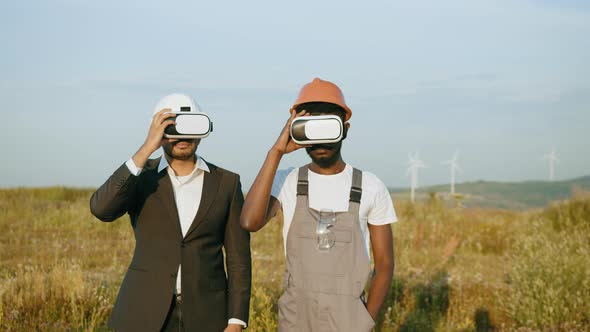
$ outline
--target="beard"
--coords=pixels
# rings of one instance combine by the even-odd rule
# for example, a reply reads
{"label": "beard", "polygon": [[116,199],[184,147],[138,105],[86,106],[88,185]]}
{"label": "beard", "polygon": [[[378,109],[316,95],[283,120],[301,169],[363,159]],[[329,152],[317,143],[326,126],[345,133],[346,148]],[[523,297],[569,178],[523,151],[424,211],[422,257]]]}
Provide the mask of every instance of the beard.
{"label": "beard", "polygon": [[[342,141],[332,144],[320,144],[311,146],[306,148],[306,151],[314,163],[323,168],[327,168],[333,166],[341,157],[340,151],[341,153]],[[316,150],[321,148],[329,152],[317,157],[313,152]]]}
{"label": "beard", "polygon": [[[170,157],[177,160],[188,160],[194,157],[196,151],[200,140],[196,139],[180,139],[177,141],[171,142],[167,142],[162,145],[164,152]],[[175,148],[177,144],[183,142],[191,144],[188,148],[181,149],[179,148]]]}

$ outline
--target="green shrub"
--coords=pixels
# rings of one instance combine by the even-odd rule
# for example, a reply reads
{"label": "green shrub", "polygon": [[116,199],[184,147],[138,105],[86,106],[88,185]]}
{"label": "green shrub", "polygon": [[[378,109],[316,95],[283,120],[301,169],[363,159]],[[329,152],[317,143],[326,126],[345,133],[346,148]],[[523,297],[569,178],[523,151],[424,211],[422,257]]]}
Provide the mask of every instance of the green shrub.
{"label": "green shrub", "polygon": [[[563,211],[579,211],[580,205],[567,203],[562,206],[554,207],[545,212],[545,216],[553,214],[551,226],[541,220],[531,221],[535,231],[528,236],[520,239],[509,259],[513,263],[512,270],[508,276],[508,292],[500,301],[508,314],[516,321],[517,325],[536,329],[569,330],[569,327],[590,322],[590,227],[580,224],[576,227],[571,227],[571,220],[584,220],[570,218],[572,214]],[[554,232],[555,219],[562,226],[569,224],[568,231]]]}
{"label": "green shrub", "polygon": [[542,215],[544,218],[550,220],[553,227],[556,231],[562,231],[580,225],[590,226],[590,198],[582,196],[582,197],[573,199],[569,201],[561,202],[553,204],[552,206],[546,209]]}
{"label": "green shrub", "polygon": [[69,330],[94,331],[107,328],[104,325],[111,310],[111,302],[116,290],[85,280],[80,266],[72,264],[70,265],[57,265],[46,272],[35,266],[28,266],[20,267],[15,274],[6,278],[1,297],[4,310],[1,315],[5,319],[0,321],[0,329],[11,331],[46,331]]}

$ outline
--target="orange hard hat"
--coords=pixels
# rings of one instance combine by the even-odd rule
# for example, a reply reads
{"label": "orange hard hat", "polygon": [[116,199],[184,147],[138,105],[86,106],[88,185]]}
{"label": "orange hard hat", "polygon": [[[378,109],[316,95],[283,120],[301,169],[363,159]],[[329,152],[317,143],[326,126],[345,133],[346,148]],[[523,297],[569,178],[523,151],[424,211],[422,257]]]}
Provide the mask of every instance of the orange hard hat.
{"label": "orange hard hat", "polygon": [[340,88],[335,84],[331,82],[323,80],[319,78],[314,78],[313,81],[303,86],[296,101],[292,108],[295,109],[298,105],[309,102],[325,102],[335,104],[341,107],[345,110],[345,121],[349,120],[352,114],[352,112],[345,102],[343,94]]}

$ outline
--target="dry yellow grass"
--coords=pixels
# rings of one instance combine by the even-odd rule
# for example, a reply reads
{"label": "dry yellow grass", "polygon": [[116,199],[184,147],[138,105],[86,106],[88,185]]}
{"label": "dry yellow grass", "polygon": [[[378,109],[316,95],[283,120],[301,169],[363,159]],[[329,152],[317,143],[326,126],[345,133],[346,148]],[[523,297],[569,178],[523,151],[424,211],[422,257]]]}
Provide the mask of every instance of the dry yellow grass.
{"label": "dry yellow grass", "polygon": [[[590,198],[583,197],[539,211],[520,212],[448,208],[434,197],[431,201],[414,205],[404,202],[395,202],[400,221],[394,225],[396,268],[391,290],[378,322],[377,331],[482,331],[503,330],[536,331],[590,331]],[[94,331],[107,330],[105,325],[124,273],[133,251],[133,233],[126,217],[111,224],[103,224],[92,217],[88,210],[88,200],[91,190],[61,188],[0,190],[0,331]],[[267,227],[252,236],[253,278],[250,331],[275,331],[277,324],[277,300],[281,293],[284,262],[280,220],[273,220]]]}

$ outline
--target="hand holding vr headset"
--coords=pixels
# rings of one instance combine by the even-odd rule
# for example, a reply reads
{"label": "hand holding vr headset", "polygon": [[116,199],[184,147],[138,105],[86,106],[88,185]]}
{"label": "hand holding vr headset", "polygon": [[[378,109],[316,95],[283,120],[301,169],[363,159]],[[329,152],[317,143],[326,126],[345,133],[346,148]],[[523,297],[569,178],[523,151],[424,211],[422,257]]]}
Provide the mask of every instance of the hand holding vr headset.
{"label": "hand holding vr headset", "polygon": [[321,145],[338,143],[345,138],[348,124],[345,125],[340,117],[336,115],[312,115],[307,110],[303,110],[298,113],[293,109],[290,109],[291,115],[282,131],[273,148],[275,150],[282,154],[290,153],[298,149],[311,147],[314,145]]}
{"label": "hand holding vr headset", "polygon": [[171,144],[173,148],[184,149],[191,149],[199,144],[201,138],[207,137],[213,129],[213,125],[208,115],[200,111],[199,105],[186,95],[178,94],[173,94],[165,97],[159,101],[155,108],[148,134],[144,143],[137,153],[133,156],[133,160],[140,168],[146,162],[150,155],[161,147],[167,148],[166,143]]}

